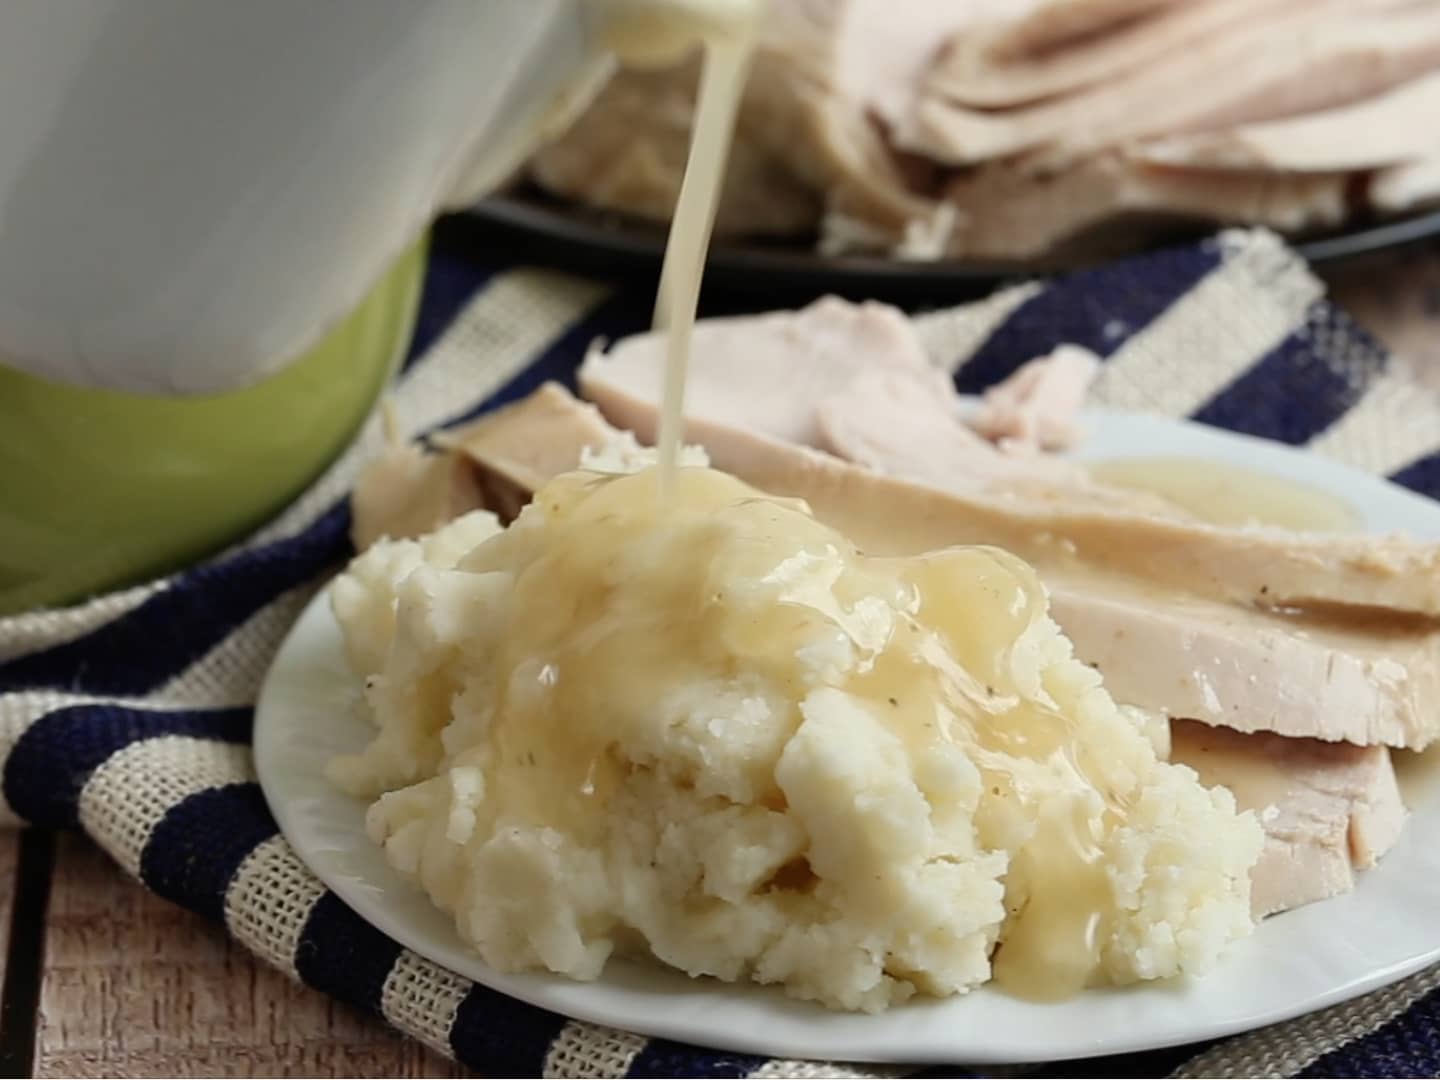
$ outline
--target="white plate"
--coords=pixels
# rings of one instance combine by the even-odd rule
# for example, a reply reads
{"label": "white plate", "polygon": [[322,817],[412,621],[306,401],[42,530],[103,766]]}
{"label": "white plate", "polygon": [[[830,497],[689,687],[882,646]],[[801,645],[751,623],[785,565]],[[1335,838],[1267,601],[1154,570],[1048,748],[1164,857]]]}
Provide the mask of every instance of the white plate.
{"label": "white plate", "polygon": [[[1406,791],[1414,813],[1398,846],[1347,895],[1268,919],[1209,976],[1196,981],[1091,991],[1059,1004],[1030,1004],[986,988],[956,999],[916,1001],[875,1016],[834,1013],[765,988],[699,980],[637,962],[611,962],[600,981],[586,984],[548,975],[507,975],[487,969],[422,893],[393,872],[363,833],[364,805],[329,788],[321,769],[332,756],[361,748],[372,730],[354,709],[359,689],[342,658],[338,628],[322,593],[305,611],[280,651],[260,693],[255,722],[255,755],[261,783],[285,836],[315,873],[360,915],[413,951],[501,992],[574,1018],[722,1049],[779,1056],[865,1061],[1003,1063],[1049,1060],[1143,1050],[1230,1034],[1286,1019],[1379,988],[1440,958],[1440,848],[1431,837],[1440,827],[1440,783],[1411,783]],[[1179,455],[1231,462],[1325,488],[1353,503],[1367,528],[1440,539],[1440,505],[1361,473],[1276,444],[1159,418],[1096,412],[1083,458]],[[1430,762],[1417,758],[1401,764],[1412,772],[1427,771]]]}

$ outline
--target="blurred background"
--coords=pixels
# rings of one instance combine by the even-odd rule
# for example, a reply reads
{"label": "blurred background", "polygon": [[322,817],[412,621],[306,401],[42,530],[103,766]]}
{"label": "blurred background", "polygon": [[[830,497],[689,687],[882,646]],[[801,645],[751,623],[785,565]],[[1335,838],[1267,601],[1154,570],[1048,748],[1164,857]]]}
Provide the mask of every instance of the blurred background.
{"label": "blurred background", "polygon": [[[1428,0],[769,0],[759,50],[744,99],[719,220],[711,283],[919,298],[983,291],[1010,274],[1077,266],[1231,225],[1259,225],[1282,232],[1318,263],[1412,242],[1440,229],[1440,63],[1440,4]],[[568,133],[537,152],[508,192],[483,204],[473,216],[482,225],[529,237],[560,258],[640,268],[657,257],[684,165],[699,64],[695,60],[667,68],[620,71]]]}

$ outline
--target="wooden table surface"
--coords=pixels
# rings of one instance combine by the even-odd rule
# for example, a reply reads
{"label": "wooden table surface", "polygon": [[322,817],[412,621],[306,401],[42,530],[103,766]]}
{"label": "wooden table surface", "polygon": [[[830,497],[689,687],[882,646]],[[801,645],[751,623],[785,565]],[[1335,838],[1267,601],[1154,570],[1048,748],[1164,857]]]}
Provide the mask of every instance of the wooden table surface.
{"label": "wooden table surface", "polygon": [[[219,928],[150,894],[125,876],[84,839],[27,831],[0,834],[0,1076],[349,1076],[436,1077],[472,1075],[447,1060],[389,1030],[385,1025],[292,982],[226,939]],[[1440,383],[1440,252],[1416,252],[1356,264],[1330,276],[1332,294],[1408,363]]]}

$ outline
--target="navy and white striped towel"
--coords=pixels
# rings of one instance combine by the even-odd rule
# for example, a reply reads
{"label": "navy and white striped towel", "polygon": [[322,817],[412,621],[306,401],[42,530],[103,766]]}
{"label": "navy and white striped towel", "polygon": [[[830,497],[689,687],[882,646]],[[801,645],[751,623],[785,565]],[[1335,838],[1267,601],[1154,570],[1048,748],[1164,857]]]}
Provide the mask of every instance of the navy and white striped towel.
{"label": "navy and white striped towel", "polygon": [[[317,586],[348,556],[346,491],[358,464],[380,444],[373,420],[352,449],[282,516],[242,545],[190,571],[69,609],[0,620],[0,818],[79,828],[155,892],[215,920],[269,962],[316,988],[382,1016],[398,1028],[490,1075],[649,1076],[876,1076],[904,1072],[722,1054],[569,1021],[468,982],[404,950],[355,916],[313,877],[284,843],[255,783],[250,753],[251,703],[279,639]],[[1318,282],[1276,239],[1264,233],[1236,232],[1195,247],[1154,254],[1057,281],[1019,286],[976,304],[919,318],[928,346],[966,391],[982,387],[1060,342],[1079,342],[1107,358],[1096,394],[1105,404],[1184,416],[1314,449],[1440,498],[1440,403],[1347,317],[1324,302]],[[568,380],[589,341],[640,329],[653,297],[535,269],[478,265],[434,255],[416,341],[393,398],[403,428],[414,433],[459,421],[525,393],[547,377]],[[1348,1005],[1229,1041],[1034,1071],[1048,1075],[1373,1076],[1440,1073],[1440,973],[1438,968]]]}

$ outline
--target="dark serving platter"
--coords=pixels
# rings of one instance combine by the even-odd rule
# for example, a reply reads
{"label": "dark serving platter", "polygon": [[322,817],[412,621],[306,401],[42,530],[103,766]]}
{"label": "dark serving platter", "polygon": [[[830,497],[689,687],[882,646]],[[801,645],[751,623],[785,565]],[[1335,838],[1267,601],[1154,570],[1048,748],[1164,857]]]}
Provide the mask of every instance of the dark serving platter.
{"label": "dark serving platter", "polygon": [[[763,293],[768,299],[802,299],[825,293],[909,303],[963,299],[987,294],[1007,283],[1084,264],[1076,261],[1001,263],[954,260],[909,261],[877,256],[829,256],[818,253],[807,243],[719,240],[712,248],[706,270],[707,288],[738,294]],[[523,255],[537,262],[615,277],[652,278],[658,271],[666,235],[662,227],[580,209],[530,192],[488,198],[471,208],[441,220],[438,240],[450,249]],[[1291,240],[1296,250],[1313,264],[1329,264],[1406,246],[1440,236],[1440,208],[1400,217],[1354,221],[1342,229]],[[1166,240],[1185,239],[1185,234],[1170,233]]]}

